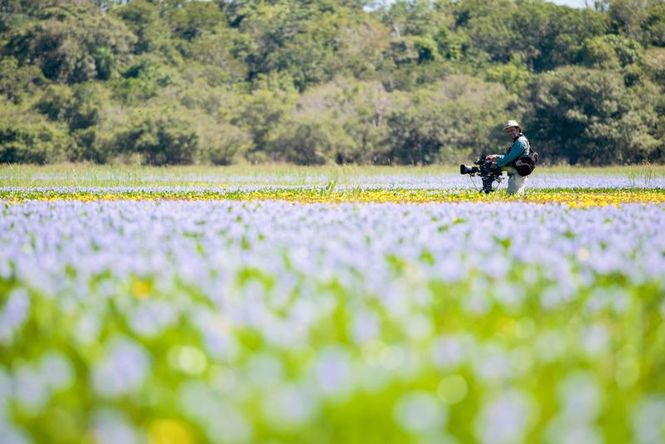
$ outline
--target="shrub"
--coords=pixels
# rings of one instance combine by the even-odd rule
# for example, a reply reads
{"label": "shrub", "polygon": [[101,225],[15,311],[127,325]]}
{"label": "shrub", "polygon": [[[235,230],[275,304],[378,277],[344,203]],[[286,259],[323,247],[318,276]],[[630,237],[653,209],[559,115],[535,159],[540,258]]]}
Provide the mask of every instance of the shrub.
{"label": "shrub", "polygon": [[68,151],[71,147],[72,143],[65,130],[46,120],[37,116],[21,115],[13,115],[11,119],[6,116],[0,115],[0,163],[27,163],[44,164],[64,160]]}
{"label": "shrub", "polygon": [[217,165],[227,165],[237,162],[252,146],[252,139],[250,134],[231,124],[222,122],[209,122],[204,119],[199,119],[198,123],[195,127],[196,133],[199,140],[199,148],[197,152],[196,159],[202,163]]}
{"label": "shrub", "polygon": [[135,153],[140,155],[143,163],[150,165],[162,165],[189,164],[193,162],[198,146],[199,140],[197,135],[186,122],[173,116],[161,116],[156,113],[143,118],[118,134],[114,142],[117,152],[130,154]]}
{"label": "shrub", "polygon": [[303,165],[318,165],[327,163],[334,160],[342,164],[344,159],[349,158],[356,148],[356,143],[335,120],[312,116],[298,116],[282,124],[276,131],[274,137],[268,145],[268,150],[274,160],[282,160]]}

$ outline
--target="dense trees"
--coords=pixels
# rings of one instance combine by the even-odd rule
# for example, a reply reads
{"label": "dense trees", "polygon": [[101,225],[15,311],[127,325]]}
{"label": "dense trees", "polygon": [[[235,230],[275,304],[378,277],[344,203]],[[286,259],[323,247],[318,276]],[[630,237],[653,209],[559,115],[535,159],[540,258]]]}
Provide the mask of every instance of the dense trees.
{"label": "dense trees", "polygon": [[561,156],[573,163],[588,162],[596,164],[637,162],[651,159],[663,145],[658,135],[659,119],[656,109],[659,99],[659,90],[654,84],[640,84],[628,87],[620,72],[574,67],[565,67],[541,76],[533,91],[532,101],[534,105],[531,127],[534,139],[541,140],[542,152],[547,156]]}
{"label": "dense trees", "polygon": [[523,120],[526,131],[547,162],[606,164],[663,160],[665,156],[665,5],[659,0],[599,0],[593,9],[572,9],[537,0],[400,0],[378,7],[364,0],[227,0],[205,1],[151,0],[7,0],[0,3],[0,162],[116,161],[154,164],[251,162],[421,164],[456,161],[483,151],[497,151],[504,142],[499,124],[509,117]]}
{"label": "dense trees", "polygon": [[123,23],[98,12],[93,6],[84,2],[64,2],[56,6],[46,6],[36,9],[34,19],[13,27],[5,33],[6,42],[3,48],[3,55],[16,58],[21,66],[32,65],[39,67],[47,79],[64,83],[77,83],[94,80],[108,80],[115,69],[115,65],[124,61],[135,38]]}

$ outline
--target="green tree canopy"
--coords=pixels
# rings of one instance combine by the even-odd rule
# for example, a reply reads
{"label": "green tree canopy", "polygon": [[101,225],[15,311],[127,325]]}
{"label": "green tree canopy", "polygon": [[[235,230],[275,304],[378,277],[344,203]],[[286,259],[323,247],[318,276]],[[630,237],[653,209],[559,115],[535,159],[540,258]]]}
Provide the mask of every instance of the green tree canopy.
{"label": "green tree canopy", "polygon": [[0,1],[0,106],[6,119],[0,150],[3,162],[114,161],[158,164],[255,162],[420,164],[451,162],[483,152],[503,150],[502,120],[524,117],[528,135],[546,162],[617,163],[665,160],[665,62],[665,6],[661,0],[601,0],[586,8],[571,8],[540,0],[397,0],[389,3],[360,0],[315,0],[303,3],[286,0],[8,0]]}
{"label": "green tree canopy", "polygon": [[545,156],[555,158],[560,157],[574,163],[609,164],[641,161],[650,159],[664,143],[656,137],[660,126],[657,110],[658,100],[657,87],[651,84],[626,87],[622,74],[612,71],[573,67],[566,67],[544,75],[538,79],[532,94],[533,108],[528,127],[534,139],[539,141],[537,147]]}

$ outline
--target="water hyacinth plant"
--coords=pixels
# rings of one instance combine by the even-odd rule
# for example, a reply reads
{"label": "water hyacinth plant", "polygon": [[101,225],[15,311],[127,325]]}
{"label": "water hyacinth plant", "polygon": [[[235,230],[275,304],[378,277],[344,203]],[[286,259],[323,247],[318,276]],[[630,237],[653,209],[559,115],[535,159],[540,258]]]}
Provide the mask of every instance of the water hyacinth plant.
{"label": "water hyacinth plant", "polygon": [[556,203],[537,205],[519,202],[311,204],[266,200],[257,201],[103,200],[66,200],[5,203],[0,216],[0,442],[323,442],[591,442],[662,442],[664,438],[665,260],[665,207],[656,203],[574,208]]}

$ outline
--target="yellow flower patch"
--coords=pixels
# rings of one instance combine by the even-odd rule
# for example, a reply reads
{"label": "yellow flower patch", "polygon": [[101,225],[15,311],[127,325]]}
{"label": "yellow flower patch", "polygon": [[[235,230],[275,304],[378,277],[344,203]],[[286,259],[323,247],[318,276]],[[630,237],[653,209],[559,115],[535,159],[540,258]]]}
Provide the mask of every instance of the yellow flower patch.
{"label": "yellow flower patch", "polygon": [[473,202],[478,203],[519,202],[541,204],[560,204],[572,207],[590,207],[636,203],[649,204],[665,204],[665,189],[550,189],[530,190],[522,196],[510,196],[503,191],[487,194],[466,190],[359,189],[343,190],[335,190],[304,188],[302,189],[270,189],[249,191],[187,190],[148,191],[142,190],[96,192],[92,191],[59,191],[55,190],[41,191],[0,191],[0,200],[6,204],[13,204],[31,200],[48,201],[64,200],[95,201],[134,200],[239,200],[247,201],[264,200],[279,200],[303,203],[452,203]]}

